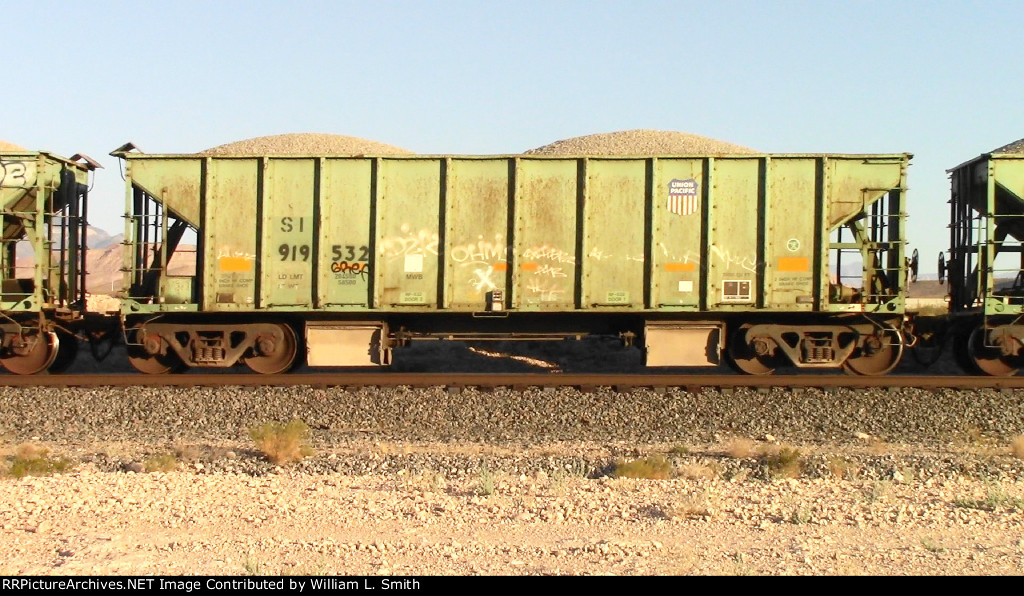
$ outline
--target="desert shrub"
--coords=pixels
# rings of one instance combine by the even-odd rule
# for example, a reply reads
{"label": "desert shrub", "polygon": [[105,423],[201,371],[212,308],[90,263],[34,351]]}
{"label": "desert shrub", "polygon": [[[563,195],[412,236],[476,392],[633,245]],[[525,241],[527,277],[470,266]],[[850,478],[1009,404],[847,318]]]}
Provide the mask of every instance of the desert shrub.
{"label": "desert shrub", "polygon": [[654,505],[649,509],[652,515],[670,520],[700,518],[708,518],[713,515],[709,496],[705,490],[697,490],[676,496],[673,500]]}
{"label": "desert shrub", "polygon": [[259,450],[273,463],[279,465],[298,461],[307,456],[312,455],[313,451],[308,442],[309,428],[304,422],[298,419],[294,419],[286,424],[279,422],[268,422],[260,426],[250,429],[249,434]]}
{"label": "desert shrub", "polygon": [[1011,452],[1013,456],[1019,459],[1024,459],[1024,435],[1019,435],[1012,441],[1011,446]]}
{"label": "desert shrub", "polygon": [[667,479],[672,476],[672,464],[662,455],[655,455],[646,458],[627,461],[618,461],[614,465],[610,475],[614,477],[622,478]]}
{"label": "desert shrub", "polygon": [[803,468],[803,458],[799,450],[793,447],[785,446],[772,446],[764,451],[759,458],[760,462],[771,477],[794,478],[799,477]]}
{"label": "desert shrub", "polygon": [[150,456],[144,461],[143,465],[146,472],[169,472],[177,470],[179,465],[177,458],[174,455],[167,453]]}
{"label": "desert shrub", "polygon": [[20,478],[26,476],[41,476],[64,472],[70,467],[70,463],[67,459],[51,457],[48,449],[41,446],[25,443],[17,447],[13,456],[9,458],[9,468],[8,473],[15,478]]}
{"label": "desert shrub", "polygon": [[690,454],[690,450],[688,446],[683,444],[679,444],[672,447],[668,452],[672,455],[677,455],[681,456]]}
{"label": "desert shrub", "polygon": [[725,452],[731,457],[737,459],[743,459],[751,457],[755,454],[755,448],[756,444],[753,440],[746,438],[734,438],[728,445]]}
{"label": "desert shrub", "polygon": [[965,498],[955,498],[954,503],[957,507],[993,511],[999,508],[1017,509],[1024,508],[1024,499],[1010,495],[1003,486],[996,482],[986,482],[986,493],[983,499]]}
{"label": "desert shrub", "polygon": [[494,474],[489,469],[486,462],[482,463],[478,474],[476,491],[479,495],[486,496],[493,494],[496,489],[496,479]]}

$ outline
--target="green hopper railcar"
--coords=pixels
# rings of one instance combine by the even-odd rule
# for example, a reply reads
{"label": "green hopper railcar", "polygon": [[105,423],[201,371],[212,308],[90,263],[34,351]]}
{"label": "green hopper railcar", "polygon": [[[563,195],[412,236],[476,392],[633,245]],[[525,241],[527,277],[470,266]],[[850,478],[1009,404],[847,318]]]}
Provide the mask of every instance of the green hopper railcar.
{"label": "green hopper railcar", "polygon": [[89,172],[100,166],[85,156],[77,155],[68,160],[47,152],[27,151],[0,152],[0,337],[0,363],[9,371],[20,374],[34,374],[69,362],[76,348],[75,325],[82,319],[85,308],[85,262],[87,203]]}
{"label": "green hopper railcar", "polygon": [[1024,365],[1024,323],[1020,320],[1024,312],[1024,153],[985,153],[948,171],[951,180],[949,261],[940,255],[940,271],[948,277],[952,323],[946,330],[954,335],[954,345],[960,348],[962,364],[974,367],[985,374],[1003,376],[1016,374]]}
{"label": "green hopper railcar", "polygon": [[[128,144],[111,154],[124,160],[127,185],[125,295],[122,305],[132,363],[142,372],[165,372],[181,365],[223,367],[244,363],[257,372],[280,372],[305,359],[310,366],[359,366],[388,364],[392,348],[416,339],[565,339],[591,334],[615,334],[643,348],[648,366],[710,366],[729,360],[745,373],[764,374],[783,364],[807,368],[843,367],[858,374],[885,374],[899,362],[904,343],[906,177],[910,154],[862,155],[804,154],[629,157],[468,156],[148,155]],[[190,242],[194,238],[195,268],[172,275],[168,265]]]}

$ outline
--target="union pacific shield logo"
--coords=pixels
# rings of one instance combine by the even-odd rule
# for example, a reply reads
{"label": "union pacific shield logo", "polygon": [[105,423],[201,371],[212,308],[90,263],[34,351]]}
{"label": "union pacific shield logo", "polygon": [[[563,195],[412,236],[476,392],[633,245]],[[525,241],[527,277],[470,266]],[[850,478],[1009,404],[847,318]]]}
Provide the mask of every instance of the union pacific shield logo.
{"label": "union pacific shield logo", "polygon": [[700,206],[699,202],[698,185],[695,179],[691,178],[686,180],[674,179],[670,181],[667,207],[670,212],[680,215],[688,215],[697,212]]}

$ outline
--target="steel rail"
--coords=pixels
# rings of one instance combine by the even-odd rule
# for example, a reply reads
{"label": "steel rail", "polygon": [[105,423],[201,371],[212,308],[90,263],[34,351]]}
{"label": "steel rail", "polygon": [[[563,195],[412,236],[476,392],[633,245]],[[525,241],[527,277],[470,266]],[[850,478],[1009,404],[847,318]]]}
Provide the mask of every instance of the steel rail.
{"label": "steel rail", "polygon": [[48,387],[178,387],[201,386],[207,387],[236,386],[392,387],[405,386],[417,387],[480,388],[510,387],[515,389],[572,387],[588,390],[607,387],[620,391],[627,391],[633,388],[663,388],[678,387],[690,391],[699,391],[703,388],[856,388],[981,389],[1024,389],[1024,377],[929,376],[903,375],[872,377],[845,375],[795,375],[779,376],[651,374],[591,374],[569,373],[545,374],[481,373],[408,373],[354,372],[330,372],[263,375],[248,373],[143,375],[139,374],[80,374],[23,376],[7,374],[0,375],[0,386],[15,387],[35,386]]}

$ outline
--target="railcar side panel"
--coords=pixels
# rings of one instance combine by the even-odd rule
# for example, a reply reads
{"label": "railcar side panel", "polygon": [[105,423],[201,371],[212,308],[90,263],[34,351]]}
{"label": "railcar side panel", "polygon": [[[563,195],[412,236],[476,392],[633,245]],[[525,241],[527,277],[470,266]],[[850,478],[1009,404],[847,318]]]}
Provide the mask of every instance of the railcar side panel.
{"label": "railcar side panel", "polygon": [[809,158],[773,158],[767,161],[767,185],[765,201],[764,282],[765,308],[787,311],[808,311],[814,308],[814,283],[816,214],[822,213],[817,204],[820,198],[816,192],[816,160]]}
{"label": "railcar side panel", "polygon": [[702,260],[704,235],[703,223],[707,204],[707,189],[704,159],[656,158],[652,163],[651,204],[651,273],[650,308],[666,310],[697,310],[701,308],[701,299],[706,261]]}
{"label": "railcar side panel", "polygon": [[[583,205],[582,240],[582,278],[581,282],[582,308],[611,308],[642,309],[645,305],[645,256],[648,236],[647,225],[647,160],[613,160],[589,159],[584,162],[586,170],[586,182]],[[549,270],[552,277],[565,274],[558,267]]]}
{"label": "railcar side panel", "polygon": [[481,311],[494,309],[495,291],[500,298],[499,307],[503,308],[507,289],[509,214],[510,195],[509,191],[510,159],[460,159],[454,158],[449,163],[445,206],[444,308],[460,311]]}
{"label": "railcar side panel", "polygon": [[374,248],[373,219],[375,165],[373,159],[355,158],[321,158],[317,229],[318,246],[317,257],[317,307],[324,309],[364,309],[370,307],[370,293]]}
{"label": "railcar side panel", "polygon": [[574,159],[519,159],[516,173],[515,228],[513,243],[512,307],[521,310],[564,311],[576,308],[576,282],[578,262],[577,245],[577,198],[581,190],[578,178],[578,161]]}
{"label": "railcar side panel", "polygon": [[209,311],[243,311],[257,308],[256,282],[259,274],[257,269],[258,247],[258,201],[260,182],[260,159],[215,159],[208,161],[206,173],[205,219],[204,223],[206,271],[204,277],[203,309]]}
{"label": "railcar side panel", "polygon": [[759,231],[763,225],[760,215],[759,202],[762,197],[759,183],[761,159],[709,159],[711,171],[710,178],[708,239],[704,249],[704,258],[708,264],[707,291],[707,310],[750,310],[758,306],[759,271],[758,266],[763,257],[759,249]]}
{"label": "railcar side panel", "polygon": [[288,159],[272,158],[264,161],[263,189],[261,200],[262,222],[259,268],[260,272],[260,308],[292,307],[313,308],[313,299],[315,251],[314,230],[318,224],[314,207],[314,197],[316,190],[315,159]]}
{"label": "railcar side panel", "polygon": [[373,266],[375,278],[375,305],[383,310],[406,309],[435,309],[439,308],[439,261],[442,246],[440,237],[444,214],[441,210],[441,196],[445,188],[442,177],[445,173],[446,160],[441,159],[381,159],[379,163],[378,196],[376,218],[378,251]]}

